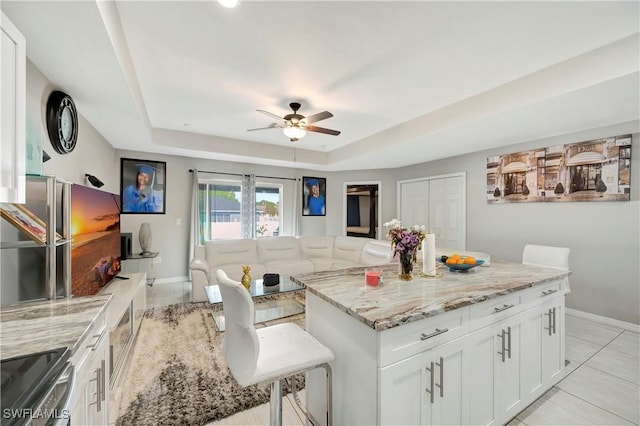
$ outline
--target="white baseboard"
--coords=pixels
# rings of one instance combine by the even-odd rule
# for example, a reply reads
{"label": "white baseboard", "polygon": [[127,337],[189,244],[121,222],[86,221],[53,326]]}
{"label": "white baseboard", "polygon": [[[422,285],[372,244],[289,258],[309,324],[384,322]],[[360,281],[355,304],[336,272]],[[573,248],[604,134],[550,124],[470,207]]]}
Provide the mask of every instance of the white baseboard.
{"label": "white baseboard", "polygon": [[565,309],[567,315],[590,320],[606,325],[612,326],[618,328],[620,328],[638,333],[640,333],[640,325],[635,324],[614,319],[578,310],[570,308]]}
{"label": "white baseboard", "polygon": [[172,277],[157,279],[154,282],[154,284],[159,283],[157,284],[170,283],[176,283],[180,282],[180,283],[189,281],[189,277],[187,276],[182,276],[178,277]]}

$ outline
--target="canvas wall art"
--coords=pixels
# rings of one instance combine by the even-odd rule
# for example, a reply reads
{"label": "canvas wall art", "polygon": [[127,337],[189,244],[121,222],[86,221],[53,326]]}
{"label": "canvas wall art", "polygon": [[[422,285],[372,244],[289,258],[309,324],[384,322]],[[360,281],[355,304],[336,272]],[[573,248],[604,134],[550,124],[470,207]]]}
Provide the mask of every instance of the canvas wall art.
{"label": "canvas wall art", "polygon": [[487,158],[487,193],[487,203],[541,202],[602,201],[630,201],[631,165],[631,135],[628,134],[564,145],[537,149]]}
{"label": "canvas wall art", "polygon": [[126,214],[164,214],[166,210],[165,188],[166,186],[166,162],[147,160],[121,158],[121,203],[122,209],[121,213]]}
{"label": "canvas wall art", "polygon": [[326,178],[310,177],[303,177],[302,181],[303,185],[303,205],[302,216],[326,216]]}

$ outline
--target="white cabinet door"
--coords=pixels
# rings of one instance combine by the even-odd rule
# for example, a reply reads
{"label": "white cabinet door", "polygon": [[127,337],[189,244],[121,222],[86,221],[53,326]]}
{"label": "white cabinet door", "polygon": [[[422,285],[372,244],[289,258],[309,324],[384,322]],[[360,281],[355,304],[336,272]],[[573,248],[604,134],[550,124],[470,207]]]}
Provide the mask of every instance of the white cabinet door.
{"label": "white cabinet door", "polygon": [[467,394],[465,362],[466,352],[465,346],[468,337],[462,337],[433,349],[428,356],[428,366],[433,376],[433,386],[429,385],[434,393],[434,401],[431,407],[428,424],[437,425],[463,425],[463,409],[464,403],[467,399]]}
{"label": "white cabinet door", "polygon": [[564,336],[564,297],[560,297],[550,301],[544,308],[542,315],[543,319],[542,362],[543,378],[546,389],[556,384],[563,377],[565,369],[564,363],[565,359]]}
{"label": "white cabinet door", "polygon": [[497,382],[494,378],[498,376],[496,370],[499,366],[496,360],[496,345],[498,326],[488,326],[471,333],[471,337],[466,345],[465,360],[466,383],[468,387],[468,404],[464,412],[466,418],[464,424],[493,425],[497,422],[496,410],[497,406],[495,398]]}
{"label": "white cabinet door", "polygon": [[460,425],[463,420],[463,403],[466,399],[467,388],[462,384],[466,382],[464,374],[465,368],[464,347],[467,337],[462,337],[391,365],[380,370],[380,410],[379,425]]}
{"label": "white cabinet door", "polygon": [[[109,346],[108,337],[105,336],[96,347],[94,352],[91,356],[90,372],[86,388],[85,401],[86,399],[87,424],[92,425],[104,425],[108,424],[108,408],[109,398],[107,398],[107,393],[109,376],[108,371],[108,356]],[[105,330],[105,335],[109,334]]]}
{"label": "white cabinet door", "polygon": [[496,370],[498,374],[496,378],[497,385],[498,405],[498,409],[497,413],[499,421],[502,423],[518,414],[524,407],[524,399],[522,393],[520,376],[523,366],[521,356],[521,313],[504,320],[498,330],[496,342],[497,346],[496,362],[499,364]]}
{"label": "white cabinet door", "polygon": [[26,101],[26,46],[25,39],[4,13],[0,12],[1,57],[0,62],[0,193],[0,202],[25,203],[26,178],[25,173],[25,131]]}
{"label": "white cabinet door", "polygon": [[427,373],[427,351],[413,356],[379,370],[379,425],[420,425],[427,424],[427,411],[431,405],[427,393],[430,377]]}
{"label": "white cabinet door", "polygon": [[528,311],[522,322],[522,360],[523,368],[521,372],[523,398],[532,399],[537,398],[561,379],[564,373],[564,295],[550,300]]}
{"label": "white cabinet door", "polygon": [[524,400],[521,387],[521,372],[523,368],[521,345],[523,315],[526,311],[474,332],[466,345],[466,363],[467,382],[469,384],[468,407],[463,413],[469,417],[465,423],[484,425],[503,424],[524,408]]}

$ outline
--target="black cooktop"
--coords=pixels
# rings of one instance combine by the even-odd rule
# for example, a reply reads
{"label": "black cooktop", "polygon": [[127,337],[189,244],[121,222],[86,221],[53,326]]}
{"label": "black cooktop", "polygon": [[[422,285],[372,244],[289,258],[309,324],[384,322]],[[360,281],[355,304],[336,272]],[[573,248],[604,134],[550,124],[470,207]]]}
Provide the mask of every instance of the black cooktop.
{"label": "black cooktop", "polygon": [[[2,413],[7,409],[13,410],[26,409],[34,409],[49,389],[53,386],[62,370],[69,356],[68,347],[5,359],[0,362],[0,369],[1,383],[0,394]],[[2,416],[2,425],[10,424],[7,419]]]}

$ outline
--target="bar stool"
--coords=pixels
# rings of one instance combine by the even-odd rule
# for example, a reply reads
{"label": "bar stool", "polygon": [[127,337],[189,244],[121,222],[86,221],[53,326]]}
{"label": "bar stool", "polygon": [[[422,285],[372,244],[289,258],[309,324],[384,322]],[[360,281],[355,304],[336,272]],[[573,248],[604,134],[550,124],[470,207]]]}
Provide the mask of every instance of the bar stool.
{"label": "bar stool", "polygon": [[[555,268],[565,270],[569,270],[569,258],[570,250],[569,248],[549,246],[535,245],[528,244],[524,246],[522,263],[527,264]],[[567,279],[567,291],[569,291],[569,284]]]}
{"label": "bar stool", "polygon": [[[260,383],[270,383],[270,425],[282,425],[282,396],[281,381],[297,374],[321,367],[325,369],[327,406],[326,417],[327,426],[332,424],[332,377],[329,362],[335,359],[334,353],[297,325],[292,323],[284,323],[257,329],[254,325],[255,312],[253,302],[249,293],[240,283],[229,279],[225,272],[218,268],[216,274],[222,299],[226,330],[222,346],[223,354],[233,376],[242,387]],[[303,409],[308,421],[310,415]]]}

